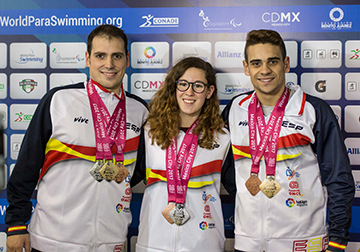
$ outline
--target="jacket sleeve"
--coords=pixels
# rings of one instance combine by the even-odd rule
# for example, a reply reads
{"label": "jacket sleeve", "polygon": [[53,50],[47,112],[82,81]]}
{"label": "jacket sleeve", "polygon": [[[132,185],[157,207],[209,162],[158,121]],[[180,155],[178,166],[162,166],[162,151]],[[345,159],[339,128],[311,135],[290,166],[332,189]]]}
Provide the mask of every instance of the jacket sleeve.
{"label": "jacket sleeve", "polygon": [[130,186],[133,187],[135,186],[146,177],[146,160],[145,149],[144,126],[146,122],[145,122],[141,129],[139,144],[138,148],[136,164],[135,166],[135,170],[130,182]]}
{"label": "jacket sleeve", "polygon": [[6,210],[5,221],[7,225],[8,236],[18,234],[22,234],[27,233],[26,228],[26,223],[30,220],[32,209],[32,204],[30,200],[39,178],[39,174],[44,161],[46,144],[52,133],[52,126],[50,116],[50,104],[53,92],[48,92],[42,99],[38,105],[33,117],[25,134],[20,150],[16,164],[8,183],[7,188],[7,198],[9,205]]}
{"label": "jacket sleeve", "polygon": [[235,201],[236,191],[235,172],[234,160],[232,150],[231,144],[230,144],[228,152],[222,167],[221,177],[221,181],[227,191],[232,197]]}
{"label": "jacket sleeve", "polygon": [[323,184],[326,186],[328,194],[328,202],[329,242],[329,250],[336,252],[344,251],[348,241],[350,239],[349,230],[351,225],[352,205],[355,191],[354,180],[352,174],[350,163],[338,123],[332,110],[328,104],[324,101],[311,96],[307,95],[307,100],[314,106],[316,114],[316,122],[314,126],[313,132],[315,136],[315,142],[312,146],[313,150],[317,155],[321,175]]}

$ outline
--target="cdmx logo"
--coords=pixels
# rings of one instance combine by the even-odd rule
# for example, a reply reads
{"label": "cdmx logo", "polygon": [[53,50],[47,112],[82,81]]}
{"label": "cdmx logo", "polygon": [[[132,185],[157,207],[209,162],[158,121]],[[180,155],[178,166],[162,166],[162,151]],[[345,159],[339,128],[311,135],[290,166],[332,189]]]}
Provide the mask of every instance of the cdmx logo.
{"label": "cdmx logo", "polygon": [[315,87],[316,91],[320,92],[321,93],[327,92],[326,91],[326,80],[320,80],[315,83]]}
{"label": "cdmx logo", "polygon": [[155,47],[149,46],[145,48],[144,53],[145,57],[149,59],[155,58],[154,57],[156,54],[156,50],[153,48]]}
{"label": "cdmx logo", "polygon": [[207,222],[203,221],[199,224],[199,228],[202,230],[206,230],[208,226]]}

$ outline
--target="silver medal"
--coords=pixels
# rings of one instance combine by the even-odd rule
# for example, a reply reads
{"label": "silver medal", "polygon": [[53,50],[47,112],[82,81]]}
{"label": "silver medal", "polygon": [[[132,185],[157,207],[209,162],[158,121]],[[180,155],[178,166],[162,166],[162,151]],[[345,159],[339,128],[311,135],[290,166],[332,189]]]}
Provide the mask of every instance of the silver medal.
{"label": "silver medal", "polygon": [[170,211],[170,216],[175,223],[175,224],[179,226],[182,225],[188,221],[190,217],[184,206],[184,204],[181,204],[177,203],[174,208]]}
{"label": "silver medal", "polygon": [[100,182],[104,179],[103,178],[99,171],[104,164],[102,161],[96,161],[96,162],[92,167],[89,172],[93,176],[96,181]]}

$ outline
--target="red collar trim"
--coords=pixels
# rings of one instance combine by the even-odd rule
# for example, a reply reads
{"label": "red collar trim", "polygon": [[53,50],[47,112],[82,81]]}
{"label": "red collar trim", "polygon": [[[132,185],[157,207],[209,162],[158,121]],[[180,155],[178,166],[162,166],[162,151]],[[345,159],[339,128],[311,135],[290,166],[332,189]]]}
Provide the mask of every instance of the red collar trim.
{"label": "red collar trim", "polygon": [[[112,93],[112,92],[108,90],[92,79],[91,79],[94,84],[101,90],[106,93]],[[120,101],[124,96],[124,91],[123,86],[121,86],[121,90],[120,94],[121,93],[120,97],[116,94],[114,92],[115,97],[119,99]]]}

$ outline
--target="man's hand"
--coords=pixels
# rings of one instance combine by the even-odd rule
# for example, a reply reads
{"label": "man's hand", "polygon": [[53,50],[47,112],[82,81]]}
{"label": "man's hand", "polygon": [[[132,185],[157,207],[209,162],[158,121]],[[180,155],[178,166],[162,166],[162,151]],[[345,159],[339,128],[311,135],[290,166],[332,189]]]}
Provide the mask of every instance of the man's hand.
{"label": "man's hand", "polygon": [[21,252],[23,251],[23,247],[25,247],[25,252],[30,252],[30,241],[29,234],[24,234],[20,235],[13,235],[8,237],[6,245],[7,245],[7,252]]}

